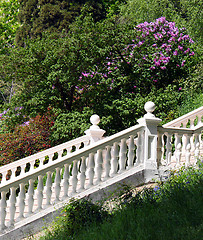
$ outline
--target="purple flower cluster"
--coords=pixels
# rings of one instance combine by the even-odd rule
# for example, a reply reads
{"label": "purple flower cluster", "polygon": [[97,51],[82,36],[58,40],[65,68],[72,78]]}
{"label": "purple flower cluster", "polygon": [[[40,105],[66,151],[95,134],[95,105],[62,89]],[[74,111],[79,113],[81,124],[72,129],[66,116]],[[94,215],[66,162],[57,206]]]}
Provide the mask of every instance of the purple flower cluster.
{"label": "purple flower cluster", "polygon": [[[195,42],[186,34],[184,35],[185,28],[180,30],[176,27],[174,22],[170,22],[166,21],[165,17],[162,17],[153,22],[150,23],[146,22],[140,24],[135,27],[135,31],[139,33],[135,40],[132,40],[133,44],[129,44],[126,48],[126,53],[125,53],[128,57],[129,61],[133,62],[134,58],[137,58],[137,52],[139,51],[140,54],[145,53],[145,49],[147,48],[148,52],[142,59],[150,63],[149,70],[155,70],[159,69],[164,70],[166,69],[169,62],[176,62],[176,67],[182,67],[185,65],[187,58],[194,55],[194,53],[188,46]],[[140,47],[144,45],[144,49]]]}
{"label": "purple flower cluster", "polygon": [[0,113],[0,119],[6,116],[7,112],[8,114],[9,109],[5,110],[3,111],[5,112]]}
{"label": "purple flower cluster", "polygon": [[[174,73],[179,69],[184,67],[190,59],[195,53],[192,49],[193,40],[186,34],[184,28],[180,29],[176,27],[174,22],[168,22],[164,17],[160,17],[154,22],[145,22],[138,25],[134,28],[134,36],[130,43],[124,49],[120,49],[120,53],[110,53],[103,65],[97,66],[95,71],[87,72],[82,72],[79,81],[81,81],[97,77],[95,84],[101,83],[103,81],[109,84],[110,90],[115,83],[114,79],[118,76],[128,75],[128,69],[131,68],[131,72],[138,72],[152,81],[156,83],[164,77],[166,71],[170,72],[172,69]],[[123,69],[127,69],[124,72]]]}

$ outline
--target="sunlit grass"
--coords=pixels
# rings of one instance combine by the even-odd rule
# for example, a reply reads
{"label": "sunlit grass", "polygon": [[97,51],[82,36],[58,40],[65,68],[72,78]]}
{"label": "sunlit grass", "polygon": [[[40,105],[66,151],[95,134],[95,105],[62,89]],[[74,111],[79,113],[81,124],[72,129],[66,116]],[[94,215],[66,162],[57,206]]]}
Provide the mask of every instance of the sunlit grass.
{"label": "sunlit grass", "polygon": [[[98,214],[103,214],[103,220],[95,218],[90,221],[87,219],[92,219],[91,216],[84,218],[88,221],[83,224],[79,218],[78,211],[83,210],[85,214],[93,214],[92,210],[88,212],[84,210],[84,205],[77,209],[71,212],[71,222],[74,218],[73,225],[76,221],[80,221],[81,227],[74,230],[70,233],[67,226],[71,226],[69,220],[70,214],[64,215],[59,221],[55,223],[53,229],[57,229],[57,231],[48,232],[46,236],[45,236],[40,239],[55,239],[100,240],[113,240],[111,239],[118,240],[162,240],[160,239],[167,240],[181,239],[188,240],[197,240],[202,239],[203,229],[203,167],[201,162],[199,169],[192,167],[178,171],[171,172],[171,175],[167,182],[163,183],[159,183],[158,187],[143,190],[134,196],[129,195],[130,188],[126,194],[131,197],[125,199],[122,194],[122,198],[118,199],[119,205],[115,207],[115,211],[112,211],[107,214],[100,208],[95,208],[98,210]],[[94,209],[94,205],[91,205],[91,209]],[[61,223],[66,221],[67,225]]]}

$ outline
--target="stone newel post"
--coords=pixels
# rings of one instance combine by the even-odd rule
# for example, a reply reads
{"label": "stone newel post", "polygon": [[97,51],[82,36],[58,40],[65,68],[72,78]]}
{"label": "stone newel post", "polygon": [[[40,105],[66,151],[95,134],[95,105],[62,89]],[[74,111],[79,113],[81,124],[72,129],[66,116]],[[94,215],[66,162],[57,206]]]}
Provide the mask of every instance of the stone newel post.
{"label": "stone newel post", "polygon": [[154,170],[155,172],[157,169],[157,127],[161,121],[161,119],[155,117],[152,113],[155,109],[155,105],[153,102],[149,101],[150,102],[145,103],[144,108],[147,113],[145,114],[143,118],[139,119],[138,118],[138,123],[147,127],[145,128],[144,145],[144,165],[145,169],[149,169],[153,171],[151,171],[152,175]]}
{"label": "stone newel post", "polygon": [[89,129],[85,131],[85,134],[88,136],[90,136],[90,144],[91,144],[98,141],[98,140],[102,139],[103,136],[105,132],[105,130],[100,129],[100,127],[98,125],[100,121],[100,117],[99,116],[95,114],[90,117],[90,121],[92,124],[92,125]]}

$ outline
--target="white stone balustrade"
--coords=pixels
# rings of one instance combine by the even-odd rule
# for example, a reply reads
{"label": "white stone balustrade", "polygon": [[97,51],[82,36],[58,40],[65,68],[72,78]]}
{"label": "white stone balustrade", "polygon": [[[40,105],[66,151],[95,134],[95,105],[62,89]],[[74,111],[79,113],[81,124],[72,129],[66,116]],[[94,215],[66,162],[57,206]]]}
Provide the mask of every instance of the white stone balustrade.
{"label": "white stone balustrade", "polygon": [[98,125],[100,121],[99,116],[94,115],[90,118],[92,125],[86,132],[84,136],[28,157],[7,165],[0,168],[0,234],[10,229],[14,228],[16,223],[37,213],[49,208],[60,201],[70,198],[93,187],[122,175],[131,170],[140,167],[145,170],[149,170],[153,172],[164,165],[169,168],[172,167],[180,167],[183,163],[188,166],[199,158],[201,147],[201,137],[203,126],[199,123],[191,129],[184,128],[158,126],[162,120],[157,118],[153,114],[155,107],[154,102],[146,102],[145,107],[146,113],[143,118],[138,120],[138,125],[134,126],[108,137],[103,137],[105,131],[100,129]]}
{"label": "white stone balustrade", "polygon": [[[192,130],[198,129],[203,126],[203,106],[178,118],[170,122],[163,125],[164,128],[172,128],[174,127],[179,128],[183,128],[194,129]],[[182,156],[186,157],[186,151],[187,145],[186,147],[187,141],[188,141],[184,135],[183,136],[182,141],[183,145],[182,152]],[[190,144],[191,151],[194,152],[196,148],[194,142],[194,136],[191,136]],[[199,144],[200,144],[199,148],[202,149],[203,149],[203,143],[202,138],[200,133],[199,136]]]}
{"label": "white stone balustrade", "polygon": [[[174,128],[176,127],[168,128],[170,127],[165,128],[160,126],[158,128],[158,132],[161,139],[160,143],[159,150],[161,153],[160,165],[169,166],[173,168],[179,168],[183,165],[188,166],[192,164],[191,160],[193,160],[193,165],[200,157],[200,145],[199,138],[200,140],[202,134],[203,126],[200,127],[195,129],[196,130],[185,128]],[[192,144],[194,145],[194,149],[190,149]]]}
{"label": "white stone balustrade", "polygon": [[[195,126],[199,127],[203,126],[203,120],[202,122],[203,114],[203,106],[199,108],[180,117],[170,122],[163,125],[164,129],[166,127],[176,127],[180,128],[180,127],[184,128],[188,127],[186,128],[194,129]],[[195,123],[196,120],[196,125]]]}
{"label": "white stone balustrade", "polygon": [[[135,166],[138,160],[137,156],[141,156],[141,153],[136,153],[135,149],[143,149],[142,141],[139,141],[139,148],[135,145],[137,137],[142,135],[144,128],[143,126],[137,125],[114,135],[103,139],[90,145],[86,145],[85,147],[69,153],[45,164],[41,164],[40,167],[34,168],[30,171],[24,173],[14,178],[1,182],[0,188],[1,194],[0,209],[1,213],[0,224],[0,229],[3,230],[5,229],[26,217],[36,213],[65,198],[74,196],[77,193],[85,190],[95,185],[127,170]],[[25,163],[21,160],[16,162],[16,166],[22,166],[20,163],[24,165],[29,161],[27,157]],[[43,159],[42,155],[37,155],[37,158]],[[7,166],[6,170],[11,170],[13,168]],[[46,149],[46,152],[43,156],[47,156],[48,154]],[[32,155],[31,160],[36,158],[36,154],[34,158]],[[84,138],[81,138],[83,143]],[[67,145],[63,145],[62,150],[65,146]],[[99,132],[102,133],[98,127]],[[99,136],[101,139],[102,135]],[[8,219],[10,223],[6,220]]]}
{"label": "white stone balustrade", "polygon": [[77,151],[78,149],[83,147],[89,145],[90,141],[90,137],[88,135],[84,135],[86,136],[83,136],[68,142],[51,148],[38,153],[27,157],[9,164],[2,167],[0,167],[0,186],[5,182],[17,179],[20,176],[30,174],[36,167],[43,168],[43,166],[48,165],[53,161],[54,161],[61,158],[63,153],[68,155],[73,150]]}

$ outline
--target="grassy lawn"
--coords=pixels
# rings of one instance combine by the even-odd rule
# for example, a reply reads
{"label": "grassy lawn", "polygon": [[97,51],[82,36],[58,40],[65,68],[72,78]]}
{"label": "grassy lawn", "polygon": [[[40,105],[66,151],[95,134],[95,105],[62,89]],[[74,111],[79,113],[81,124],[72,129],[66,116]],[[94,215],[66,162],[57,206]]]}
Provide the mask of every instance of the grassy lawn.
{"label": "grassy lawn", "polygon": [[154,188],[144,189],[135,195],[130,193],[134,191],[129,188],[126,192],[115,199],[117,203],[113,210],[106,209],[101,205],[96,205],[84,200],[80,200],[74,201],[65,207],[60,218],[52,225],[51,230],[47,230],[46,235],[40,238],[42,240],[61,239],[94,240],[131,240],[163,240],[176,240],[180,239],[189,240],[198,240],[203,239],[203,165],[201,161],[198,168],[191,167],[186,169],[183,168],[179,171],[171,172],[169,179],[164,183],[160,183]]}

